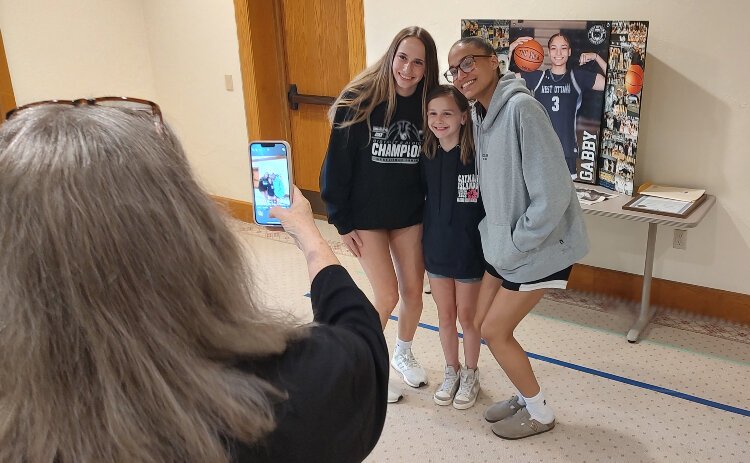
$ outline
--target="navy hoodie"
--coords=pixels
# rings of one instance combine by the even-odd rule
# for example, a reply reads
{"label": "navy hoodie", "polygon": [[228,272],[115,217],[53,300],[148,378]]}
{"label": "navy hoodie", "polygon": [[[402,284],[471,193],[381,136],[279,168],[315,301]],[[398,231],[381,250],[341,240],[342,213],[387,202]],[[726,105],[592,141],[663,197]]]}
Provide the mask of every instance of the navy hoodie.
{"label": "navy hoodie", "polygon": [[479,185],[473,160],[465,166],[460,159],[460,145],[446,152],[440,146],[434,158],[430,159],[423,155],[422,160],[423,177],[426,189],[426,200],[424,217],[423,244],[425,267],[429,272],[452,278],[481,278],[484,272],[484,262],[478,224],[485,214],[479,193]]}
{"label": "navy hoodie", "polygon": [[421,185],[419,164],[422,139],[422,85],[421,83],[410,97],[397,96],[396,109],[387,128],[384,123],[387,103],[382,103],[375,107],[370,115],[370,128],[366,120],[344,128],[337,125],[351,117],[351,110],[342,107],[337,111],[320,177],[321,196],[326,205],[329,223],[333,224],[341,236],[356,229],[400,229],[421,223],[424,203],[424,192]]}

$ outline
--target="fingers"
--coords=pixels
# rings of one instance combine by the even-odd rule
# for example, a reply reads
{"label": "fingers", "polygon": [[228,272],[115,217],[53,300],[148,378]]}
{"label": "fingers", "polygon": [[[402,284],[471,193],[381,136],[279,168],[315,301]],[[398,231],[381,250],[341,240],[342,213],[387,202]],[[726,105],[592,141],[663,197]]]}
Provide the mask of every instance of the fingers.
{"label": "fingers", "polygon": [[361,253],[357,245],[352,241],[348,240],[344,240],[344,242],[352,253],[354,255],[358,258],[361,257]]}
{"label": "fingers", "polygon": [[358,247],[362,247],[363,245],[363,243],[356,230],[355,230],[351,232],[351,236],[353,240]]}
{"label": "fingers", "polygon": [[362,242],[355,230],[347,234],[342,236],[342,241],[346,244],[349,249],[357,258],[361,257],[361,252],[360,247],[362,246]]}
{"label": "fingers", "polygon": [[587,53],[582,53],[579,60],[580,64],[584,64],[595,59],[596,59],[596,53],[590,52],[585,52]]}
{"label": "fingers", "polygon": [[302,213],[297,211],[309,212],[311,215],[311,207],[309,202],[296,185],[292,185],[291,197],[292,199],[290,208],[286,208],[275,206],[269,210],[270,216],[282,220],[282,221],[294,213]]}
{"label": "fingers", "polygon": [[309,210],[311,215],[312,211],[311,206],[309,201],[299,189],[295,184],[293,190],[292,204],[292,208]]}
{"label": "fingers", "polygon": [[304,196],[301,191],[296,185],[297,184],[293,184],[292,187],[292,202],[296,202],[299,198],[304,198]]}
{"label": "fingers", "polygon": [[348,248],[352,253],[352,254],[358,258],[362,257],[361,256],[359,249],[358,249],[355,247],[353,247],[347,243],[346,243]]}
{"label": "fingers", "polygon": [[289,209],[278,206],[273,206],[269,211],[269,216],[273,218],[276,218],[282,221],[282,222],[288,217],[290,213]]}
{"label": "fingers", "polygon": [[511,52],[518,46],[533,39],[533,37],[528,36],[524,36],[518,38],[512,42],[509,46],[509,52]]}

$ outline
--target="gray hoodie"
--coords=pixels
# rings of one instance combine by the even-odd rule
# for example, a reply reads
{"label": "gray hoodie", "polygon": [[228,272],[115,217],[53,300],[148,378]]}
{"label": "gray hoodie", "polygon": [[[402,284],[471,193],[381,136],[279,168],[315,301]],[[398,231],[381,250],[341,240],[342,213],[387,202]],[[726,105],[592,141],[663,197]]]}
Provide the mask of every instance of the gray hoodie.
{"label": "gray hoodie", "polygon": [[498,83],[486,114],[483,119],[473,110],[480,189],[487,216],[480,222],[479,227],[485,258],[503,278],[515,283],[525,283],[544,278],[571,265],[588,253],[588,240],[581,210],[565,160],[562,147],[544,107],[535,99],[525,85],[524,80],[509,72]]}

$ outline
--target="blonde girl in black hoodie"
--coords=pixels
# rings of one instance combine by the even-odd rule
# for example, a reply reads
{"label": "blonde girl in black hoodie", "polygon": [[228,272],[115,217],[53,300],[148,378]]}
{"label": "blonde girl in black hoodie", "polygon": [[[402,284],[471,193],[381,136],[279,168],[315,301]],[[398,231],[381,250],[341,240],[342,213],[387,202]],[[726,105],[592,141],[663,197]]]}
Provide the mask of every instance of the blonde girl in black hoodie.
{"label": "blonde girl in black hoodie", "polygon": [[[422,311],[422,294],[424,267],[421,245],[424,192],[421,185],[419,164],[422,141],[422,110],[425,97],[437,84],[438,70],[436,47],[433,39],[427,31],[419,27],[407,27],[394,37],[385,55],[346,86],[330,110],[329,117],[333,125],[328,149],[321,173],[321,195],[326,204],[329,222],[335,225],[343,241],[359,260],[373,288],[375,305],[384,327],[400,298],[398,337],[391,364],[409,386],[418,387],[428,384],[426,373],[412,353],[411,345]],[[388,402],[397,402],[401,396],[400,391],[390,388]]]}

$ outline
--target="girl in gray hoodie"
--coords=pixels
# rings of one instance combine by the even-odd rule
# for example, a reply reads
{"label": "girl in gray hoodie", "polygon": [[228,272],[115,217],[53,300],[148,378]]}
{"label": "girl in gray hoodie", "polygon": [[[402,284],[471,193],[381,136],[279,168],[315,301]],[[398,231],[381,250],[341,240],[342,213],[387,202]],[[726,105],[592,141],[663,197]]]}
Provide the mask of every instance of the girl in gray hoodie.
{"label": "girl in gray hoodie", "polygon": [[588,252],[588,244],[584,221],[559,140],[544,108],[531,94],[523,80],[511,73],[501,77],[493,47],[482,38],[468,37],[453,44],[448,57],[450,68],[444,75],[469,99],[475,101],[472,113],[474,121],[477,164],[480,188],[487,216],[479,224],[484,257],[487,263],[480,290],[476,320],[481,323],[481,334],[498,362],[518,391],[508,400],[494,404],[485,411],[485,419],[493,424],[492,431],[501,438],[517,439],[548,431],[555,426],[554,412],[547,404],[524,350],[513,336],[514,329],[533,308],[549,288],[565,288],[573,264]]}

